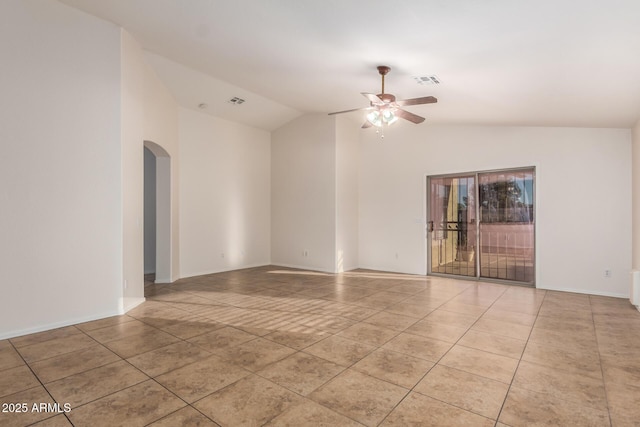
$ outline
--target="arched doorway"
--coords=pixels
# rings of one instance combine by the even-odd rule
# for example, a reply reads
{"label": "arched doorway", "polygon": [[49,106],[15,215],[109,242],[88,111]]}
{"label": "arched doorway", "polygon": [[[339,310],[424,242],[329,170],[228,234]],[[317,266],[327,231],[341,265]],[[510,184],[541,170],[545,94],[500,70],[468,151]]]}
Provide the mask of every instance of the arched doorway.
{"label": "arched doorway", "polygon": [[154,142],[144,140],[145,160],[144,177],[145,181],[144,190],[144,202],[145,206],[144,219],[144,264],[145,274],[155,272],[155,283],[171,283],[171,190],[170,157],[166,150]]}

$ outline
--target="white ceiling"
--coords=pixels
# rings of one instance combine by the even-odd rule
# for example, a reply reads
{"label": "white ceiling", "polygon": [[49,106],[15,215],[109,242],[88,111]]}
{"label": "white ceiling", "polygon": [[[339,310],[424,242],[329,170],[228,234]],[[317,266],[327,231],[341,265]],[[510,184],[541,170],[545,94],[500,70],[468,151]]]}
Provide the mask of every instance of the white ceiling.
{"label": "white ceiling", "polygon": [[[427,118],[427,123],[600,127],[632,127],[640,118],[640,1],[636,0],[294,0],[63,0],[62,2],[125,27],[149,53],[146,58],[183,106],[196,109],[198,104],[207,102],[210,114],[270,130],[305,112],[329,112],[367,106],[368,102],[359,92],[379,92],[380,80],[375,67],[382,64],[393,67],[386,80],[386,91],[395,94],[399,99],[435,95],[439,103],[406,108]],[[421,86],[411,77],[436,74],[443,83],[437,86]],[[225,103],[235,95],[247,101],[238,107]],[[362,113],[347,114],[360,121]]]}

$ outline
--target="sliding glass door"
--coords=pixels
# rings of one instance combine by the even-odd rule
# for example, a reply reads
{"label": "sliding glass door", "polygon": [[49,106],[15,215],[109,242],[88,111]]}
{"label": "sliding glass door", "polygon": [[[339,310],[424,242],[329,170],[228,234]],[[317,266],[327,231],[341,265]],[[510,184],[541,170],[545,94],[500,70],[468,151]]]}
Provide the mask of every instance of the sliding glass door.
{"label": "sliding glass door", "polygon": [[429,273],[501,280],[526,284],[535,284],[534,263],[535,169],[529,168],[427,177],[428,265]]}
{"label": "sliding glass door", "polygon": [[430,260],[431,272],[435,273],[475,277],[477,273],[475,258],[476,236],[476,179],[475,175],[455,175],[457,176],[433,177],[429,179],[430,202],[428,223],[430,240]]}

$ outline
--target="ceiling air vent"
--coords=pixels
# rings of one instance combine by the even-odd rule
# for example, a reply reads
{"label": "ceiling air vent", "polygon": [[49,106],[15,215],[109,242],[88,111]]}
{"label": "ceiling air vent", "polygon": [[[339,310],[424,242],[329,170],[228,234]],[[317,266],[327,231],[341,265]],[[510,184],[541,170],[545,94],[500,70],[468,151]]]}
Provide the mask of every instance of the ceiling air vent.
{"label": "ceiling air vent", "polygon": [[229,100],[226,102],[235,105],[239,105],[245,102],[245,100],[238,97],[234,97]]}
{"label": "ceiling air vent", "polygon": [[440,80],[437,76],[433,75],[429,76],[418,76],[414,77],[417,83],[423,85],[427,85],[440,84]]}

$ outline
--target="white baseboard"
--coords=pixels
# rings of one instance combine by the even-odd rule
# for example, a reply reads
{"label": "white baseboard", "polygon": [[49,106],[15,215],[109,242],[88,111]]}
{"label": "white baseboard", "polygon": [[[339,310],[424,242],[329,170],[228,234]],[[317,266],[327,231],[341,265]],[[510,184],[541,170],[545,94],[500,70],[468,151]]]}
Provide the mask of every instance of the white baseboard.
{"label": "white baseboard", "polygon": [[85,317],[69,319],[57,322],[50,323],[20,330],[10,331],[0,333],[0,340],[18,337],[19,336],[41,332],[79,324],[87,322],[115,316],[122,314],[119,309],[102,313],[98,315],[93,315]]}
{"label": "white baseboard", "polygon": [[261,267],[272,265],[270,262],[265,262],[263,263],[259,263],[239,266],[231,268],[211,270],[204,271],[198,272],[188,272],[180,275],[180,279],[182,279],[199,276],[226,272],[245,269]]}
{"label": "white baseboard", "polygon": [[280,263],[273,263],[269,265],[272,265],[278,267],[294,268],[295,269],[305,270],[312,271],[328,273],[332,274],[335,272],[328,270],[315,267],[305,266],[292,264]]}
{"label": "white baseboard", "polygon": [[146,301],[147,300],[143,297],[136,297],[138,298],[130,297],[123,297],[120,301],[120,310],[121,310],[120,314],[124,314]]}
{"label": "white baseboard", "polygon": [[611,292],[597,291],[588,290],[571,288],[555,288],[543,287],[537,284],[536,289],[551,291],[567,292],[583,294],[590,295],[620,298],[628,299],[630,295]]}

